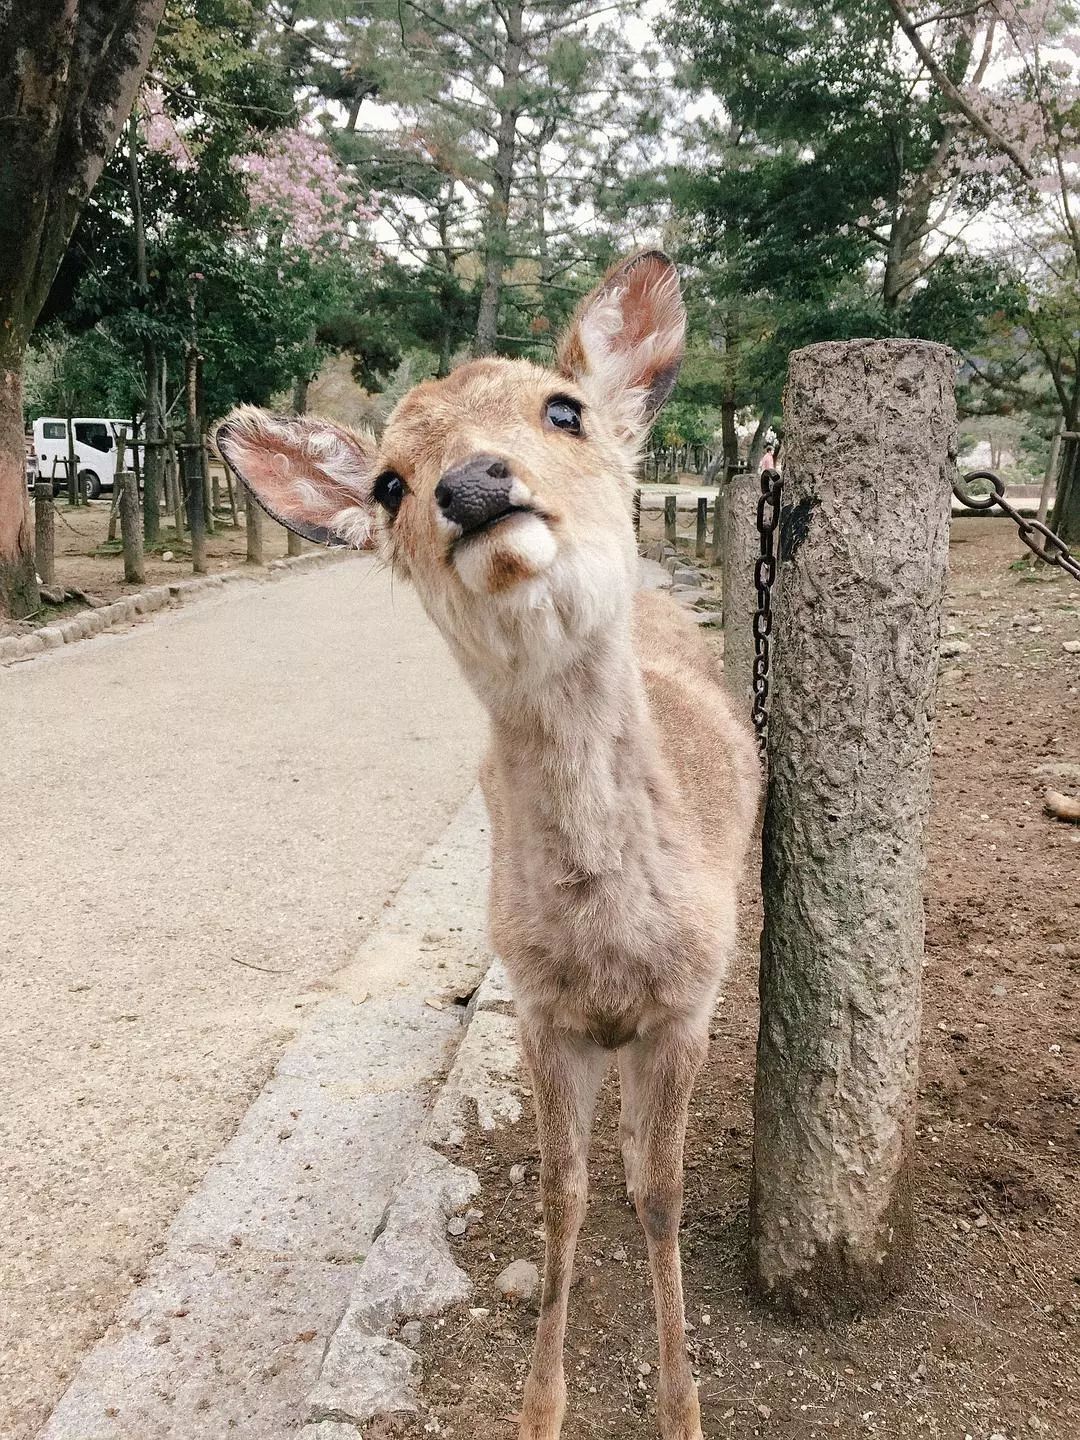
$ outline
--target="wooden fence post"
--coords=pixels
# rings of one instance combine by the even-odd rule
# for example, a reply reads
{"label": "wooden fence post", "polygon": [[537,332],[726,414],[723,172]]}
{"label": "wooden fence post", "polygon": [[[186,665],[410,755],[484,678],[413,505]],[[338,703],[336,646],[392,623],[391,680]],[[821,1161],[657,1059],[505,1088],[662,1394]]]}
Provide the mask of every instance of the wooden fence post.
{"label": "wooden fence post", "polygon": [[55,516],[53,500],[53,483],[39,476],[34,485],[35,537],[35,558],[36,570],[42,585],[52,588],[55,584]]}
{"label": "wooden fence post", "polygon": [[733,473],[720,486],[717,505],[721,517],[722,587],[725,685],[743,715],[749,713],[753,671],[754,647],[752,628],[756,602],[754,572],[759,546],[756,524],[757,504],[760,488],[758,475],[749,473]]}
{"label": "wooden fence post", "polygon": [[781,594],[775,616],[763,861],[764,898],[751,1226],[752,1267],[759,1290],[784,1309],[826,1317],[861,1309],[893,1291],[903,1280],[913,1249],[912,1179],[923,940],[922,880],[930,787],[931,738],[956,439],[955,355],[944,346],[913,340],[826,342],[792,354],[785,402],[785,471],[779,535]]}
{"label": "wooden fence post", "polygon": [[673,493],[664,497],[664,516],[665,540],[672,546],[676,545],[677,531],[677,498]]}
{"label": "wooden fence post", "polygon": [[263,540],[263,514],[261,508],[255,500],[250,491],[244,490],[243,494],[246,534],[246,562],[260,567],[264,563]]}

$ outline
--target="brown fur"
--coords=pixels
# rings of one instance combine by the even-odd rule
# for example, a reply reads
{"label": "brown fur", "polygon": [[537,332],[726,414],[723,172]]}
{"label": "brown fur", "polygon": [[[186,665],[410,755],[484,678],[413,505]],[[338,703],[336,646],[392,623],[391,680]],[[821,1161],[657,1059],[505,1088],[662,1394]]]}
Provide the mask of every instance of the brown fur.
{"label": "brown fur", "polygon": [[[683,313],[670,261],[648,251],[611,274],[583,306],[563,347],[561,375],[524,362],[481,360],[413,390],[392,415],[380,445],[313,419],[272,420],[249,410],[229,419],[218,445],[267,506],[289,523],[338,532],[360,544],[365,515],[378,526],[369,486],[387,468],[399,473],[410,491],[394,519],[381,522],[380,543],[397,568],[409,575],[491,716],[492,736],[481,779],[492,822],[491,931],[512,979],[537,1109],[547,1250],[540,1321],[521,1415],[520,1440],[558,1440],[565,1401],[562,1352],[575,1243],[585,1208],[588,1139],[597,1092],[612,1052],[617,1051],[622,1088],[621,1138],[627,1177],[650,1253],[660,1346],[659,1423],[663,1440],[702,1440],[696,1394],[686,1354],[678,1242],[685,1126],[690,1093],[707,1048],[709,1019],[734,941],[736,888],[759,797],[752,739],[728,709],[716,664],[697,633],[667,597],[636,593],[637,560],[626,500],[639,444],[675,373],[682,345]],[[443,472],[479,452],[503,457],[536,513],[510,518],[482,535],[462,537],[441,515],[433,494]],[[582,403],[584,436],[572,437],[544,422],[546,403],[564,394]]]}

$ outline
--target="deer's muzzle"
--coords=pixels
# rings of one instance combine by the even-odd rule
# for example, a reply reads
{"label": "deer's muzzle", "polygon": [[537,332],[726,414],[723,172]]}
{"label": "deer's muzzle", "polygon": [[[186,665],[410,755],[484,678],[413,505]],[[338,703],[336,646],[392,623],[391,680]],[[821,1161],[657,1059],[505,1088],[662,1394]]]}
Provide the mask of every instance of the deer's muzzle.
{"label": "deer's muzzle", "polygon": [[515,478],[508,464],[500,457],[482,453],[444,472],[435,490],[435,498],[444,517],[461,528],[463,538],[489,527],[512,514],[531,511],[531,507],[516,502],[514,497]]}

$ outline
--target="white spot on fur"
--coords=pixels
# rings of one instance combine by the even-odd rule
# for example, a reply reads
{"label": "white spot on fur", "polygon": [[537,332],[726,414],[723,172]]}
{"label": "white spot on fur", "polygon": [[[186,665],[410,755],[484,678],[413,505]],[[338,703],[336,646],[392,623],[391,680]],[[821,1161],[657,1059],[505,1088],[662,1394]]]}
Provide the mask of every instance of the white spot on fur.
{"label": "white spot on fur", "polygon": [[493,530],[466,542],[454,551],[454,566],[464,586],[475,594],[487,595],[491,589],[492,561],[496,552],[510,562],[516,562],[526,573],[522,580],[532,578],[546,570],[555,560],[558,548],[555,538],[547,524],[537,516],[524,514],[504,520]]}
{"label": "white spot on fur", "polygon": [[518,477],[514,477],[508,492],[508,497],[511,504],[517,506],[524,507],[528,505],[532,498],[532,492]]}

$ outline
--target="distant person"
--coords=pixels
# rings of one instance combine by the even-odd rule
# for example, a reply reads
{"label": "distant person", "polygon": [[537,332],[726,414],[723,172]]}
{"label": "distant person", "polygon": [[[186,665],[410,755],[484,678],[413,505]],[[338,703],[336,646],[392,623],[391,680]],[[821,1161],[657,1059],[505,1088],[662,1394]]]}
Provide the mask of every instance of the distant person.
{"label": "distant person", "polygon": [[762,455],[759,465],[759,473],[764,471],[778,469],[774,447],[771,445],[767,445]]}

